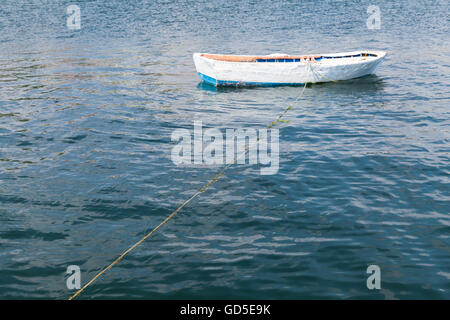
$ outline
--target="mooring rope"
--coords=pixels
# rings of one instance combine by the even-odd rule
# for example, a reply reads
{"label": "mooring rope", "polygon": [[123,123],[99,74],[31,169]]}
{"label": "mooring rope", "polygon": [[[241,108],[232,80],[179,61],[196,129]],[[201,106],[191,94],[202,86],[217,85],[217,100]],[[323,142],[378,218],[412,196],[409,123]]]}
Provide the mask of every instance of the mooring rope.
{"label": "mooring rope", "polygon": [[[227,168],[236,163],[240,156],[246,155],[249,150],[249,146],[247,146],[244,152],[239,156],[237,156],[235,160],[222,168],[220,171],[192,196],[181,204],[180,206],[169,215],[157,226],[155,228],[126,250],[119,256],[109,265],[98,273],[88,282],[67,300],[72,300],[78,296],[83,292],[103,274],[110,269],[119,262],[129,253],[132,251],[142,243],[160,228],[175,216],[178,212],[199,195],[204,192],[215,182],[223,175]],[[286,108],[278,117],[267,126],[267,129],[270,129],[279,122],[281,122],[282,117],[290,110],[292,109],[292,105],[297,102],[300,97],[302,97],[308,83],[305,83],[302,90],[292,104]],[[258,136],[257,142],[260,138]]]}
{"label": "mooring rope", "polygon": [[310,60],[309,62],[308,59],[306,62],[309,68],[312,73],[318,75],[317,80],[324,79],[326,81],[337,82],[339,81],[335,80],[331,79],[324,75],[320,72],[314,68],[313,69],[313,65]]}

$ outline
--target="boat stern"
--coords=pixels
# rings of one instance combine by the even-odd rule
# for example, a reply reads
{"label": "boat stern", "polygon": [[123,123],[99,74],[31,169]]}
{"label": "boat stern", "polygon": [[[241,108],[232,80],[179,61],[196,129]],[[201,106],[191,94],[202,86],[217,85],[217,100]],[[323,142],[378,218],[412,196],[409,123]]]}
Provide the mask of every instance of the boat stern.
{"label": "boat stern", "polygon": [[214,61],[213,61],[202,56],[202,53],[193,53],[193,58],[197,73],[201,80],[211,85],[217,86],[218,82],[215,76],[215,74],[213,66]]}

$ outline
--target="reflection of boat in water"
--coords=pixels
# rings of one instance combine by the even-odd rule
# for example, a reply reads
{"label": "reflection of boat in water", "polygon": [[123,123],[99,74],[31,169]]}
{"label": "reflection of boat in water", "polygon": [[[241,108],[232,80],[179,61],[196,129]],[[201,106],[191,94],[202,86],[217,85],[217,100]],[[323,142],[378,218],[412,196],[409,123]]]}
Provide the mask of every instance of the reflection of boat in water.
{"label": "reflection of boat in water", "polygon": [[265,56],[233,55],[225,55],[201,53],[194,53],[193,58],[198,73],[201,79],[207,83],[216,86],[235,86],[244,85],[257,86],[264,85],[268,86],[279,85],[298,85],[306,83],[312,83],[352,79],[372,74],[384,58],[387,53],[382,51],[366,51],[360,51],[330,54],[295,56],[283,54],[273,54]]}

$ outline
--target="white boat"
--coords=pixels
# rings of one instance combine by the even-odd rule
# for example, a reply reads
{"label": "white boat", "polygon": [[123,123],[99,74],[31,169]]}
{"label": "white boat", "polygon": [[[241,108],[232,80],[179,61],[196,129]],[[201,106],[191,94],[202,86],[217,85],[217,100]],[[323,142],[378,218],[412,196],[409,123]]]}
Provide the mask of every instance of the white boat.
{"label": "white boat", "polygon": [[363,50],[359,51],[328,54],[290,55],[279,53],[263,56],[239,55],[226,55],[202,53],[194,53],[193,58],[199,77],[207,83],[216,86],[237,86],[241,85],[256,86],[264,85],[268,86],[281,85],[299,85],[307,83],[312,83],[352,79],[372,74],[385,57],[387,52]]}

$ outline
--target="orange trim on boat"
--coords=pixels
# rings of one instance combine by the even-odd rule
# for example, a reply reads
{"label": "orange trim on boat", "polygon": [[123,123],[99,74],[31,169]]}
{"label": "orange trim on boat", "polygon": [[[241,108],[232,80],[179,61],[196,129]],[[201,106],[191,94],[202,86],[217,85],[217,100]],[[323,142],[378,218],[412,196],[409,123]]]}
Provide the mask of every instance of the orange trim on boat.
{"label": "orange trim on boat", "polygon": [[274,60],[283,59],[297,59],[314,61],[316,57],[317,58],[322,57],[320,56],[293,56],[289,55],[279,56],[248,56],[230,55],[208,54],[201,54],[201,56],[207,58],[220,61],[239,62],[257,62],[257,60],[262,59],[276,59]]}

